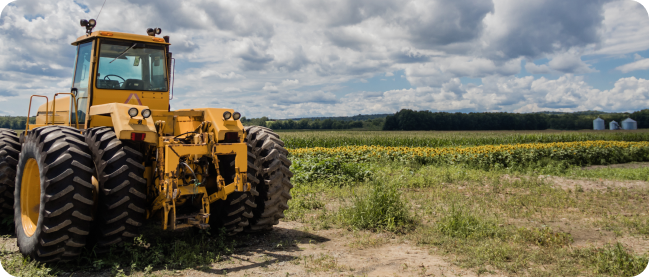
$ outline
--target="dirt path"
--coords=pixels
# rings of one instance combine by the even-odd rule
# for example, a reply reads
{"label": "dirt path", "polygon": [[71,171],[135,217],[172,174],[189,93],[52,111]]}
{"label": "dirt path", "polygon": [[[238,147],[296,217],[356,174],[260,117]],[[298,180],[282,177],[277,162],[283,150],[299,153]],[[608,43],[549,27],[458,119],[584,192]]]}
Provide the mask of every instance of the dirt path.
{"label": "dirt path", "polygon": [[419,248],[407,242],[401,242],[394,239],[383,238],[380,234],[366,234],[361,238],[371,243],[378,241],[378,245],[362,248],[358,247],[358,238],[343,230],[327,230],[303,232],[304,226],[296,222],[281,222],[271,233],[253,238],[246,246],[238,247],[233,255],[221,262],[212,264],[209,269],[199,270],[186,270],[175,274],[190,276],[209,276],[213,274],[227,274],[227,276],[387,276],[478,276],[472,272],[453,265],[438,256],[430,255],[427,250]]}

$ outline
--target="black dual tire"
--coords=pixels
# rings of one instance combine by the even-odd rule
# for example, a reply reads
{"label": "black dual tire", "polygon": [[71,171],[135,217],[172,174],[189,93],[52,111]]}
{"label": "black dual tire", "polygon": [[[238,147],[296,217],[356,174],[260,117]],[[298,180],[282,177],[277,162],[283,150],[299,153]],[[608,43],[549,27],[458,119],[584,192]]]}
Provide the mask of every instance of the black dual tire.
{"label": "black dual tire", "polygon": [[[14,200],[14,219],[18,245],[21,253],[41,262],[63,261],[75,259],[81,252],[86,243],[92,219],[93,196],[94,186],[90,183],[94,169],[88,146],[77,129],[61,126],[48,126],[32,130],[25,139],[18,161],[16,177]],[[23,187],[29,184],[35,185],[40,182],[40,196],[34,196],[40,204],[29,208],[38,211],[38,217],[33,234],[28,235],[23,225],[21,202],[21,194]],[[37,168],[33,177],[36,181],[31,184],[28,180],[29,176],[23,176],[27,165],[27,170]],[[24,183],[23,177],[27,178]]]}
{"label": "black dual tire", "polygon": [[[290,169],[291,162],[287,157],[288,153],[278,135],[268,128],[259,126],[250,126],[246,128],[247,135],[246,140],[248,147],[249,174],[248,179],[252,186],[247,205],[252,208],[253,216],[249,221],[249,226],[245,227],[247,232],[261,232],[271,230],[273,226],[279,224],[279,219],[284,218],[284,210],[288,209],[288,201],[292,198],[289,190],[293,187],[289,180],[293,175]],[[256,170],[250,170],[252,164]]]}
{"label": "black dual tire", "polygon": [[[215,201],[211,206],[210,211],[211,214],[209,222],[212,229],[217,230],[224,228],[225,234],[229,236],[237,234],[243,231],[249,224],[249,219],[253,217],[251,203],[249,200],[249,192],[233,192],[227,196],[227,199]],[[234,157],[219,157],[223,159],[218,167],[222,168],[226,167],[230,168],[234,168]],[[214,178],[209,181],[215,185],[206,186],[209,195],[216,192],[216,169],[209,173]],[[234,180],[236,176],[223,176],[228,183]],[[235,171],[222,170],[221,175],[227,175]],[[255,166],[248,164],[248,170],[256,170]]]}
{"label": "black dual tire", "polygon": [[252,213],[245,203],[248,199],[247,193],[241,192],[233,192],[227,196],[227,200],[217,200],[210,206],[211,213],[209,222],[212,229],[217,230],[224,228],[226,235],[230,236],[235,235],[243,231],[245,227],[249,225],[249,219],[252,218]]}
{"label": "black dual tire", "polygon": [[0,217],[5,217],[9,216],[13,217],[14,212],[13,208],[14,200],[14,194],[16,171],[20,152],[22,148],[17,133],[10,129],[0,129]]}
{"label": "black dual tire", "polygon": [[84,134],[86,143],[88,143],[96,170],[96,177],[99,184],[98,203],[95,214],[95,222],[92,229],[92,240],[95,252],[100,253],[109,251],[111,246],[125,242],[132,242],[134,237],[140,234],[140,229],[146,218],[146,206],[147,181],[143,178],[145,168],[143,164],[144,158],[139,144],[129,141],[122,141],[118,139],[112,128],[104,127],[99,127],[86,130]]}

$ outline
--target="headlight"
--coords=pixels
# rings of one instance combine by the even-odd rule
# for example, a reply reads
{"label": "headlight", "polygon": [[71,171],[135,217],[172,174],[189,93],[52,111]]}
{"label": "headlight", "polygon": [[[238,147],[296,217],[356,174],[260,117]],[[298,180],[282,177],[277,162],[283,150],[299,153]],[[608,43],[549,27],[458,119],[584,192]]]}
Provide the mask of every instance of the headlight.
{"label": "headlight", "polygon": [[137,116],[139,111],[138,110],[137,108],[133,107],[128,110],[128,112],[129,116],[133,117]]}
{"label": "headlight", "polygon": [[226,120],[230,119],[232,117],[232,113],[228,111],[225,111],[223,114],[223,118]]}
{"label": "headlight", "polygon": [[238,112],[235,112],[232,117],[234,120],[239,120],[241,116],[242,115]]}
{"label": "headlight", "polygon": [[146,109],[142,110],[141,114],[143,117],[145,119],[151,116],[151,110],[149,109]]}
{"label": "headlight", "polygon": [[88,21],[88,25],[92,27],[96,26],[96,21],[95,19],[91,19],[89,20]]}

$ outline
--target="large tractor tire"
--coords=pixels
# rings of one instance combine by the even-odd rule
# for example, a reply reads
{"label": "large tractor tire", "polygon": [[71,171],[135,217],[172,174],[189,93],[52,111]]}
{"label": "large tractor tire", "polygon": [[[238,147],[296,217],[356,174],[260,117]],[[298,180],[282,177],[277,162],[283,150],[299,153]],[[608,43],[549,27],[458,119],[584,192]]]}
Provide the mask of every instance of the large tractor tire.
{"label": "large tractor tire", "polygon": [[271,230],[273,226],[279,224],[279,219],[284,218],[284,210],[288,209],[288,200],[291,199],[290,190],[293,187],[289,180],[293,175],[289,169],[292,162],[287,157],[288,153],[278,135],[268,128],[259,126],[246,127],[249,165],[252,164],[257,170],[253,173],[251,170],[248,179],[253,188],[249,194],[249,200],[246,204],[252,207],[253,216],[249,221],[249,226],[245,227],[247,232],[261,232]]}
{"label": "large tractor tire", "polygon": [[96,178],[99,184],[98,203],[96,210],[95,222],[92,231],[92,242],[95,243],[94,250],[97,254],[109,251],[111,246],[125,242],[132,242],[134,237],[140,235],[140,229],[146,218],[146,189],[147,181],[143,178],[145,167],[143,163],[144,157],[138,145],[130,141],[122,141],[118,139],[112,128],[102,127],[89,129],[84,132],[85,139],[89,146],[96,170]]}
{"label": "large tractor tire", "polygon": [[18,160],[14,199],[14,219],[18,245],[21,253],[41,262],[63,261],[72,260],[78,256],[85,245],[93,216],[91,212],[94,204],[93,197],[94,189],[91,180],[94,169],[89,149],[82,135],[75,129],[62,126],[48,126],[32,130],[26,137]]}
{"label": "large tractor tire", "polygon": [[[211,214],[209,222],[212,229],[217,231],[223,228],[226,235],[231,236],[242,232],[249,224],[249,219],[253,216],[252,211],[252,207],[246,203],[250,204],[247,192],[233,192],[227,196],[226,200],[218,200],[211,205],[210,212]],[[224,168],[234,168],[234,157],[230,157],[224,156],[219,162],[219,166],[222,170],[220,172],[224,178],[230,177],[225,180],[226,184],[234,180],[234,170],[223,170]],[[206,186],[209,195],[216,192],[216,178],[209,180],[215,184]],[[212,165],[210,167],[210,176],[216,176],[216,171]],[[251,170],[250,163],[247,170]],[[253,164],[252,170],[256,169]]]}
{"label": "large tractor tire", "polygon": [[14,211],[13,212],[15,182],[16,172],[21,146],[18,136],[12,129],[0,129],[0,218],[9,216],[13,217]]}
{"label": "large tractor tire", "polygon": [[250,209],[245,204],[248,198],[247,193],[241,192],[233,192],[227,196],[227,200],[218,200],[211,205],[210,209],[211,214],[209,222],[211,229],[218,231],[222,228],[225,230],[225,234],[229,236],[235,235],[243,231],[244,227],[249,226],[249,220],[252,216]]}

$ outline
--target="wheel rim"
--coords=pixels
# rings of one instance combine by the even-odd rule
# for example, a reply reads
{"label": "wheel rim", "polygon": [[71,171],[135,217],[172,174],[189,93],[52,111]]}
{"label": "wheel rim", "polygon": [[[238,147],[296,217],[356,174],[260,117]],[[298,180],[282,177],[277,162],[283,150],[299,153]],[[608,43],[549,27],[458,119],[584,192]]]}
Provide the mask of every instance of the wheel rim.
{"label": "wheel rim", "polygon": [[40,184],[40,173],[37,162],[34,158],[30,158],[26,163],[23,172],[21,184],[20,202],[22,227],[26,235],[30,238],[35,232],[39,216],[41,191]]}

